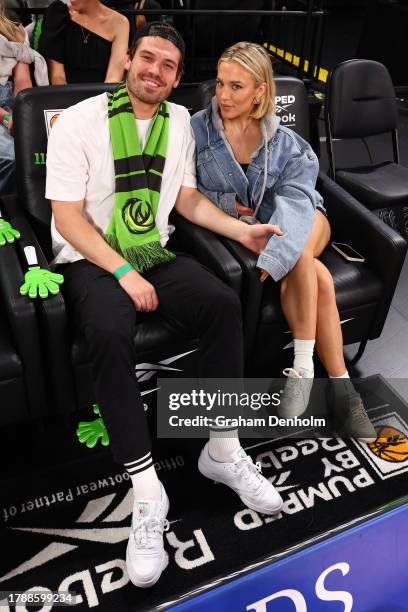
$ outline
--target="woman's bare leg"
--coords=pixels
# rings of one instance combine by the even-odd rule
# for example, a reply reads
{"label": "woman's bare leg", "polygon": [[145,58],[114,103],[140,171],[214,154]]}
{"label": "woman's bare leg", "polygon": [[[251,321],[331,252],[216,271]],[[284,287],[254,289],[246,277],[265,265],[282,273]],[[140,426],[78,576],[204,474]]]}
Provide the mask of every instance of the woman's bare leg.
{"label": "woman's bare leg", "polygon": [[314,263],[316,269],[318,286],[317,320],[316,337],[316,348],[320,359],[330,377],[335,377],[342,376],[346,371],[346,366],[343,353],[343,339],[339,315],[336,300],[333,279],[331,273],[323,263],[315,258]]}
{"label": "woman's bare leg", "polygon": [[304,250],[295,266],[281,282],[281,303],[283,311],[294,338],[303,340],[316,339],[318,309],[318,282],[317,269],[315,265],[315,258],[319,256],[329,241],[330,235],[330,226],[325,216],[317,210],[312,232]]}

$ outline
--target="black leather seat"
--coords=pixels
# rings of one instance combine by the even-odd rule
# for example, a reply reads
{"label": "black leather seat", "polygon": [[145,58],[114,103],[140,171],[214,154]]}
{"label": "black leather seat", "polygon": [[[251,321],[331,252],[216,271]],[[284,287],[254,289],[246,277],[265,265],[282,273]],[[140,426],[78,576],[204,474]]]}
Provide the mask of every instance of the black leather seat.
{"label": "black leather seat", "polygon": [[24,420],[31,420],[43,417],[50,410],[46,390],[45,375],[35,308],[31,300],[20,295],[19,289],[24,280],[23,275],[14,244],[6,244],[0,248],[0,426]]}
{"label": "black leather seat", "polygon": [[[17,96],[14,110],[15,126],[15,138],[18,184],[18,198],[8,198],[3,201],[9,218],[23,233],[18,245],[20,250],[28,244],[35,245],[39,262],[42,267],[48,267],[52,257],[50,235],[51,205],[45,198],[45,165],[47,142],[47,132],[50,128],[50,122],[63,109],[89,97],[111,90],[114,86],[93,84],[55,87],[43,87],[23,91]],[[38,303],[40,324],[44,330],[44,351],[46,355],[46,365],[52,387],[53,405],[58,413],[64,413],[89,405],[94,400],[89,361],[83,339],[69,325],[63,295],[59,294]],[[166,321],[154,312],[148,315],[138,324],[135,339],[139,361],[156,364],[177,358],[177,367],[187,376],[195,374],[195,359],[191,352],[199,351],[199,340],[179,324]],[[239,292],[241,276],[241,268],[215,235],[195,227],[195,239],[192,251],[209,267]],[[177,237],[183,242],[183,228],[186,235],[186,242],[190,241],[189,223],[175,215],[175,223],[181,227]],[[185,103],[189,89],[180,88],[182,98]]]}
{"label": "black leather seat", "polygon": [[[328,79],[325,112],[327,139],[327,146],[330,163],[330,174],[340,185],[391,226],[399,230],[404,237],[408,237],[407,213],[401,208],[408,205],[408,168],[399,165],[398,140],[398,114],[394,88],[388,71],[383,64],[371,60],[355,59],[340,63],[331,72]],[[393,149],[393,160],[352,167],[339,167],[335,160],[335,140],[363,139],[367,146],[366,138],[389,132],[392,139]]]}
{"label": "black leather seat", "polygon": [[[359,359],[368,339],[378,338],[382,330],[396,286],[407,248],[405,240],[396,232],[385,225],[331,179],[320,172],[317,184],[317,188],[323,197],[332,229],[332,239],[349,244],[366,257],[366,263],[362,264],[346,261],[329,246],[325,250],[321,257],[333,276],[336,292],[336,298],[342,322],[344,344],[360,342]],[[279,284],[269,280],[263,286],[259,281],[259,271],[256,267],[256,257],[240,245],[229,240],[222,239],[240,263],[243,271],[242,299],[244,308],[244,329],[246,344],[247,371],[255,374],[260,367],[275,363],[282,364],[285,360],[285,349],[290,347],[291,336],[280,306],[280,295]],[[281,117],[281,124],[292,128],[304,138],[308,140],[308,108],[306,92],[302,81],[291,77],[279,77],[275,78],[277,89],[277,112]],[[196,106],[208,107],[214,91],[215,81],[208,81],[199,87]]]}

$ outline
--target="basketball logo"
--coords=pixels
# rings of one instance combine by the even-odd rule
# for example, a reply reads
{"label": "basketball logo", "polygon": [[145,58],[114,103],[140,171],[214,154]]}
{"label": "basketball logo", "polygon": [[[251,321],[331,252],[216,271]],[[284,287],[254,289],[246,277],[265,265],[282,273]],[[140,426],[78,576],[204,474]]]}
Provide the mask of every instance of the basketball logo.
{"label": "basketball logo", "polygon": [[55,114],[51,117],[50,122],[50,127],[51,129],[58,118],[60,113],[56,113],[58,114]]}
{"label": "basketball logo", "polygon": [[398,463],[406,461],[408,458],[408,436],[392,426],[381,426],[376,428],[377,434],[377,441],[368,444],[368,446],[373,453],[382,460],[393,463]]}
{"label": "basketball logo", "polygon": [[147,233],[155,227],[155,221],[152,209],[149,203],[136,198],[130,198],[123,207],[122,212],[122,219],[127,228],[131,233],[138,234]]}

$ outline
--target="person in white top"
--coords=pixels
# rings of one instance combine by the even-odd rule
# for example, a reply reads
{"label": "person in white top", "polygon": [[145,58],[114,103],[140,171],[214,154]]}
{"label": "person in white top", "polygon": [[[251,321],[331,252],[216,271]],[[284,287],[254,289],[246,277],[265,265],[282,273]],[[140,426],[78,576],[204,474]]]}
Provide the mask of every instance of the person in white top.
{"label": "person in white top", "polygon": [[[177,320],[194,332],[200,340],[199,376],[210,378],[236,378],[242,376],[243,346],[240,303],[234,292],[191,257],[177,253],[175,258],[139,273],[103,239],[114,209],[115,195],[114,164],[108,124],[108,95],[102,94],[73,106],[62,113],[52,129],[48,146],[46,197],[52,200],[52,236],[56,263],[64,269],[66,300],[86,341],[92,367],[95,394],[109,437],[114,460],[125,465],[131,477],[134,493],[132,528],[127,549],[127,566],[130,579],[136,586],[149,587],[157,581],[169,560],[163,545],[163,535],[169,503],[162,484],[157,477],[151,453],[151,443],[139,389],[134,373],[137,349],[133,341],[136,322],[140,313],[158,312]],[[238,241],[256,253],[261,252],[271,232],[281,234],[279,227],[264,225],[250,226],[224,213],[197,191],[195,176],[195,147],[187,109],[175,104],[169,104],[168,145],[155,221],[161,246],[165,247],[169,234],[168,216],[173,207],[190,221]],[[141,140],[158,108],[180,81],[184,54],[184,42],[177,30],[167,24],[152,22],[139,30],[125,61],[127,90],[137,126],[137,137]],[[261,474],[240,445],[237,432],[212,431],[199,459],[199,472],[231,487],[250,508],[269,514],[279,512],[282,502],[280,495]]]}

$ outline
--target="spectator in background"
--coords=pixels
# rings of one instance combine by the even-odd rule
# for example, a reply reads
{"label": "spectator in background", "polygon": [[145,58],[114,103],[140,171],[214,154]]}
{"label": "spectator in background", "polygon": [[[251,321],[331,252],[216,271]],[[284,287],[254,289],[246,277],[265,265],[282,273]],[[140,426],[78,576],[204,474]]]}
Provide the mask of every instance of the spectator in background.
{"label": "spectator in background", "polygon": [[0,194],[13,192],[14,182],[14,151],[12,110],[15,96],[22,90],[33,86],[28,65],[34,61],[35,65],[34,75],[38,85],[44,85],[48,84],[47,68],[44,59],[29,47],[27,34],[22,26],[14,24],[11,20],[6,17],[4,7],[0,7]]}
{"label": "spectator in background", "polygon": [[24,26],[30,23],[30,18],[29,14],[23,15],[20,12],[21,9],[27,9],[27,4],[26,0],[1,0],[1,5],[4,9],[4,13],[7,18],[17,25],[21,24]]}
{"label": "spectator in background", "polygon": [[[105,5],[118,11],[126,9],[147,10],[159,10],[163,8],[157,0],[133,0],[102,0]],[[129,41],[132,41],[138,29],[144,26],[148,22],[160,20],[160,15],[127,15],[130,26],[130,36]]]}
{"label": "spectator in background", "polygon": [[129,33],[128,19],[117,12],[105,6],[98,0],[71,0],[69,6],[65,5],[61,0],[57,0],[50,5],[45,13],[40,41],[40,51],[47,60],[51,84],[56,85],[75,83],[120,82],[124,73],[123,60],[128,47]]}

